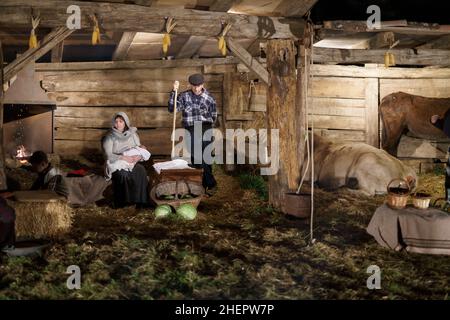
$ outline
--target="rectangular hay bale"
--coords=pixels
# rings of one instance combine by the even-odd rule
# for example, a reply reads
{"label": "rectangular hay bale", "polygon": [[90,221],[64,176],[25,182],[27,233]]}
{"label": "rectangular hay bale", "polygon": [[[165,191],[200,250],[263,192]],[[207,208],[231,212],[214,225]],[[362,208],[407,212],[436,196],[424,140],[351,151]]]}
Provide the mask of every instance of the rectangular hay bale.
{"label": "rectangular hay bale", "polygon": [[55,201],[30,201],[24,202],[8,200],[8,204],[15,209],[16,219],[15,227],[17,239],[43,239],[56,238],[60,237],[69,231],[72,224],[73,214],[73,209],[68,205],[66,201],[59,200]]}

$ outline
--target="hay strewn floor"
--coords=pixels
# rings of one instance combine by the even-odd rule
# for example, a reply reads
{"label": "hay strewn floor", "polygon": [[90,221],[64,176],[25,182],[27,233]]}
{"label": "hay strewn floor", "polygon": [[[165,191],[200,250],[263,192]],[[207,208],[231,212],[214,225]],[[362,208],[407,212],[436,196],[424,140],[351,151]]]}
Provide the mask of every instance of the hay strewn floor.
{"label": "hay strewn floor", "polygon": [[[308,222],[274,212],[251,190],[241,190],[237,178],[218,172],[219,194],[201,203],[199,217],[194,221],[155,221],[151,210],[137,211],[133,208],[114,210],[107,207],[77,208],[74,227],[70,235],[54,244],[42,258],[4,258],[0,266],[0,299],[66,299],[70,298],[91,299],[115,298],[136,299],[332,299],[448,299],[450,290],[450,256],[432,256],[393,252],[380,247],[365,230],[373,212],[383,201],[383,197],[358,197],[347,191],[332,193],[316,190],[315,246],[307,247],[309,228]],[[73,264],[80,266],[82,273],[82,289],[74,292],[66,289],[66,268]],[[443,196],[443,177],[431,174],[421,177],[421,185],[436,197]],[[367,267],[376,264],[382,271],[381,290],[367,290]]]}

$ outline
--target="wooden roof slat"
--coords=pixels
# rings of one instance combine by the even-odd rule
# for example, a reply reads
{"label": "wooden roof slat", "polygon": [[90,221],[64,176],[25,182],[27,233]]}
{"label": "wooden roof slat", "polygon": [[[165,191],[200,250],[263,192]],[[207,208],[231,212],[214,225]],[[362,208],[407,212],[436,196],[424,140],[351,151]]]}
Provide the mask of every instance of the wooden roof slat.
{"label": "wooden roof slat", "polygon": [[302,38],[305,22],[301,19],[295,19],[271,17],[263,17],[177,8],[157,8],[115,3],[108,3],[55,0],[1,0],[0,5],[0,25],[7,25],[11,27],[29,27],[30,7],[39,12],[41,17],[40,27],[47,27],[52,28],[64,26],[69,15],[65,12],[70,5],[78,5],[82,11],[81,27],[91,29],[92,25],[87,15],[95,13],[99,21],[101,31],[124,31],[164,33],[165,17],[173,17],[178,24],[171,34],[206,36],[215,37],[221,32],[221,23],[225,21],[233,25],[228,35],[237,38]]}

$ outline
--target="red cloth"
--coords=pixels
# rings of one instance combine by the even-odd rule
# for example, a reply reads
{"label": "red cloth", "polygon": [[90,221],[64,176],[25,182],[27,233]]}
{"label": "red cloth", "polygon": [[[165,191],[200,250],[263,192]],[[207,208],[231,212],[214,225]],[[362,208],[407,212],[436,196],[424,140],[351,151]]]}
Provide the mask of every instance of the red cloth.
{"label": "red cloth", "polygon": [[83,169],[77,169],[79,170],[74,170],[67,173],[68,176],[81,176],[81,177],[85,176],[88,172],[87,170]]}

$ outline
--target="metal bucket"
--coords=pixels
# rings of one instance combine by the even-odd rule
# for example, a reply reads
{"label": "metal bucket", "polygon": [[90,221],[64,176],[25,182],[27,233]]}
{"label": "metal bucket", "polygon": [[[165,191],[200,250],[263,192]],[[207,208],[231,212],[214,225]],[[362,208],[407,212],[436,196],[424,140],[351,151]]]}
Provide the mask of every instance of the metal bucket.
{"label": "metal bucket", "polygon": [[285,195],[284,212],[291,215],[301,218],[309,218],[311,209],[311,194],[303,193],[298,194],[293,192],[291,193],[286,193]]}

